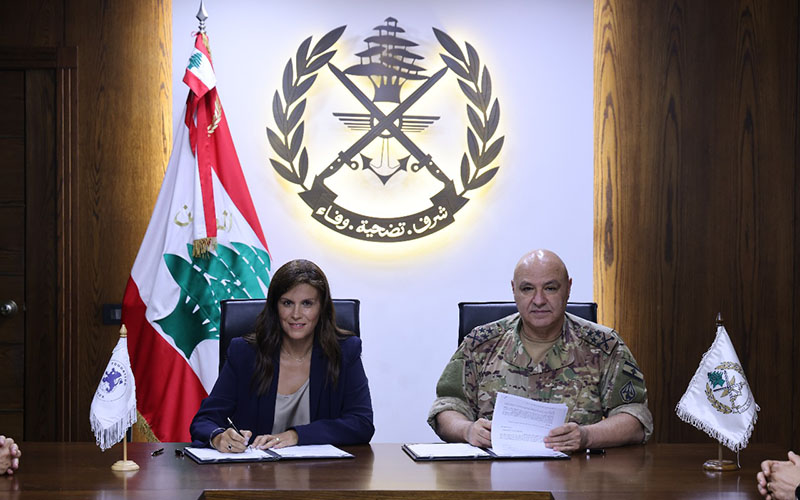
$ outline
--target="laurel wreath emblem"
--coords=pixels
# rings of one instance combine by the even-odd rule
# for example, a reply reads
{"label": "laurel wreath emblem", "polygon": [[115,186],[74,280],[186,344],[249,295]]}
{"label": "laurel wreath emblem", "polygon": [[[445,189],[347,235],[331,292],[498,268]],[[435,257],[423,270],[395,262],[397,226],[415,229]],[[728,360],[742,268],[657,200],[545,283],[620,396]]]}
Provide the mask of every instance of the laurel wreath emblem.
{"label": "laurel wreath emblem", "polygon": [[326,51],[336,43],[347,26],[340,26],[324,35],[308,54],[312,37],[306,38],[296,51],[296,75],[291,58],[286,64],[282,78],[282,87],[283,101],[277,89],[274,94],[272,106],[273,115],[279,134],[267,127],[268,140],[274,151],[288,166],[278,160],[270,159],[271,164],[278,174],[289,182],[303,186],[307,176],[309,163],[307,150],[304,146],[301,151],[304,135],[304,124],[302,120],[306,105],[306,99],[299,100],[310,90],[316,79],[316,73],[330,61],[337,50]]}
{"label": "laurel wreath emblem", "polygon": [[[463,194],[487,184],[497,173],[500,167],[494,163],[503,147],[504,137],[495,138],[500,118],[499,99],[493,98],[491,77],[487,66],[482,66],[478,53],[469,43],[465,43],[466,57],[457,43],[443,31],[433,28],[435,36],[446,53],[439,54],[449,70],[455,73],[460,88],[467,100],[467,151],[462,154],[460,169],[462,191],[456,192],[454,182],[438,170],[445,187],[431,198],[432,205],[416,213],[387,218],[356,213],[336,203],[336,194],[324,185],[325,174],[316,175],[306,188],[309,165],[309,156],[304,144],[304,115],[306,108],[305,95],[312,87],[320,70],[329,63],[337,50],[332,48],[347,27],[341,26],[323,35],[310,51],[312,37],[306,38],[298,48],[294,60],[289,59],[283,71],[281,88],[274,93],[272,108],[275,130],[267,127],[268,140],[277,158],[270,158],[271,167],[285,180],[302,188],[299,195],[312,209],[312,217],[330,228],[350,237],[372,241],[404,241],[417,238],[442,229],[454,221],[453,215],[469,200]],[[357,162],[345,162],[350,168],[357,169]],[[422,169],[411,166],[414,173]]]}
{"label": "laurel wreath emblem", "polygon": [[499,165],[493,168],[488,168],[499,154],[504,142],[504,136],[487,145],[497,131],[500,117],[499,101],[495,98],[492,105],[492,87],[490,73],[484,64],[482,73],[478,52],[466,41],[467,58],[456,43],[449,35],[433,27],[434,34],[441,45],[450,55],[441,54],[443,61],[459,78],[458,83],[463,93],[481,114],[467,104],[467,114],[470,124],[467,129],[467,140],[469,159],[465,152],[462,157],[460,170],[463,189],[462,193],[482,187],[494,177],[499,169]]}
{"label": "laurel wreath emblem", "polygon": [[[715,409],[721,413],[726,414],[733,414],[734,408],[723,403],[717,400],[710,385],[707,382],[705,392],[709,403]],[[727,361],[721,363],[714,368],[717,370],[733,370],[740,374],[740,376],[744,377],[744,373],[740,364]],[[750,396],[744,405],[744,409],[739,408],[737,413],[741,413],[750,406]]]}
{"label": "laurel wreath emblem", "polygon": [[[459,78],[458,83],[463,93],[474,106],[467,106],[468,125],[467,130],[467,143],[469,155],[463,153],[460,169],[463,190],[460,194],[482,187],[495,177],[500,165],[489,168],[501,151],[504,141],[504,136],[489,144],[497,129],[500,118],[499,100],[495,98],[493,103],[491,78],[488,68],[484,64],[482,73],[479,55],[472,45],[465,41],[466,57],[455,41],[441,30],[433,28],[436,38],[449,55],[441,54],[443,61]],[[316,73],[335,55],[336,49],[325,52],[338,41],[347,26],[341,26],[323,35],[308,55],[312,37],[306,38],[297,50],[295,63],[290,59],[285,66],[282,79],[282,95],[276,90],[273,98],[272,111],[278,133],[267,127],[268,139],[274,151],[286,164],[274,159],[270,159],[272,166],[281,177],[294,184],[303,185],[307,176],[309,163],[307,149],[302,146],[304,135],[304,124],[302,120],[306,106],[306,99],[298,100],[310,90],[316,79]]]}

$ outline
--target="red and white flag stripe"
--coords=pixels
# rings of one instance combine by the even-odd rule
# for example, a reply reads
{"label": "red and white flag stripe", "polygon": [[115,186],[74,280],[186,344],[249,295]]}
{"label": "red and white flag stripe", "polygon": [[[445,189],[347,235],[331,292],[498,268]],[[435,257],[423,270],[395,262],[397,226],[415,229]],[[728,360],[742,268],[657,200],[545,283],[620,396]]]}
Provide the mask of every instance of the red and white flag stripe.
{"label": "red and white flag stripe", "polygon": [[184,81],[190,86],[186,114],[186,126],[177,130],[174,146],[154,211],[132,269],[123,301],[122,321],[128,329],[128,348],[138,388],[138,410],[160,441],[189,441],[189,424],[201,401],[213,387],[218,371],[218,301],[228,298],[265,296],[270,265],[267,246],[233,143],[224,112],[219,101],[205,35],[198,33]]}

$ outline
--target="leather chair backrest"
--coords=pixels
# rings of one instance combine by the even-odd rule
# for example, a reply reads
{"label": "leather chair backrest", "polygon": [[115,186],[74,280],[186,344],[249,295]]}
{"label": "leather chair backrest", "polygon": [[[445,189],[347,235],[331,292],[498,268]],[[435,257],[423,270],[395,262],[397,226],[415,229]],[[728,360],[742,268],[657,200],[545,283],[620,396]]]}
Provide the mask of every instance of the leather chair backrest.
{"label": "leather chair backrest", "polygon": [[[458,303],[459,313],[458,345],[460,345],[466,335],[475,327],[495,321],[517,312],[516,304],[512,301],[498,301],[494,302],[462,302]],[[597,322],[597,304],[593,302],[567,302],[567,312],[593,322]]]}
{"label": "leather chair backrest", "polygon": [[[256,320],[266,304],[266,299],[233,299],[221,301],[219,359],[220,372],[226,359],[227,350],[232,339],[245,335],[254,331]],[[353,332],[356,336],[360,336],[360,325],[359,321],[360,303],[359,299],[333,299],[333,303],[336,317],[336,323],[339,328]]]}

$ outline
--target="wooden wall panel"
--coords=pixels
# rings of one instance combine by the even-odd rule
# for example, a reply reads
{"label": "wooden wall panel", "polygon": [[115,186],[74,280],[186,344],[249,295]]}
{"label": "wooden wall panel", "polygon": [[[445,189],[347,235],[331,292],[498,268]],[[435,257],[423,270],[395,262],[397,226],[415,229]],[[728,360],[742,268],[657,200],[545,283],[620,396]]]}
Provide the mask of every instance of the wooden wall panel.
{"label": "wooden wall panel", "polygon": [[758,0],[727,2],[597,0],[595,8],[595,297],[599,304],[600,322],[619,328],[646,374],[658,441],[703,441],[707,437],[676,417],[673,410],[714,336],[714,316],[721,311],[761,410],[753,439],[791,445],[794,415],[789,407],[793,392],[793,330],[796,325],[797,272],[793,270],[798,249],[794,217],[797,207],[798,3]]}
{"label": "wooden wall panel", "polygon": [[[795,204],[794,229],[794,239],[793,288],[792,301],[794,308],[792,332],[794,332],[793,338],[792,353],[794,361],[800,359],[800,335],[796,332],[800,332],[800,167],[800,128],[800,124],[796,123],[794,128],[795,140],[794,198]],[[797,377],[793,374],[783,377],[792,381],[788,384],[792,395],[791,409],[792,421],[792,446],[794,450],[800,449],[800,402],[800,382],[797,381]],[[797,14],[797,21],[798,29],[796,35],[796,69],[795,67],[796,88],[794,116],[800,121],[800,13]]]}
{"label": "wooden wall panel", "polygon": [[172,70],[171,41],[171,4],[169,0],[147,0],[136,2],[108,2],[101,0],[83,0],[68,3],[65,15],[65,44],[78,47],[79,183],[77,194],[79,198],[77,236],[80,245],[75,259],[78,282],[77,326],[73,347],[77,360],[73,381],[70,440],[91,440],[87,415],[92,397],[118,337],[118,327],[101,325],[101,304],[119,303],[154,204],[170,153],[172,134],[171,78]]}
{"label": "wooden wall panel", "polygon": [[[171,0],[147,0],[140,2],[108,2],[101,0],[33,0],[26,2],[6,2],[0,5],[0,56],[6,69],[47,68],[47,78],[28,72],[27,91],[43,109],[52,105],[58,133],[49,149],[33,140],[25,150],[26,160],[39,168],[27,182],[42,182],[55,172],[55,184],[37,190],[37,210],[28,215],[28,223],[38,231],[40,251],[26,257],[39,264],[26,282],[28,300],[45,312],[29,317],[27,344],[42,348],[25,351],[27,370],[47,366],[54,371],[27,382],[25,405],[34,411],[26,413],[26,435],[32,439],[91,440],[87,409],[118,334],[115,327],[101,326],[101,304],[119,302],[160,186],[171,144]],[[11,425],[21,437],[22,412],[18,415],[0,415],[7,433]],[[39,96],[46,78],[55,79],[55,95]],[[51,212],[55,211],[55,226],[37,227],[33,216],[52,221]],[[7,113],[0,113],[0,128],[4,127]],[[52,282],[53,269],[59,278]]]}
{"label": "wooden wall panel", "polygon": [[55,386],[56,404],[56,435],[59,440],[73,439],[72,429],[74,420],[81,417],[74,413],[78,392],[75,386],[75,374],[79,373],[77,350],[79,346],[78,337],[79,326],[77,320],[81,302],[77,291],[81,289],[80,275],[77,271],[80,267],[80,242],[78,236],[80,225],[78,188],[79,184],[78,137],[77,47],[56,49],[56,111],[57,135],[55,143],[56,165],[56,211],[57,303],[56,307],[57,315],[56,346],[58,379]]}
{"label": "wooden wall panel", "polygon": [[63,11],[65,0],[27,0],[25,1],[8,1],[0,2],[0,25],[4,28],[0,30],[0,46],[25,47],[55,47],[61,45],[63,41]]}
{"label": "wooden wall panel", "polygon": [[57,300],[59,288],[52,282],[58,272],[57,245],[57,191],[56,90],[56,69],[43,69],[26,71],[26,174],[25,185],[26,211],[25,224],[26,246],[25,305],[26,309],[25,390],[25,440],[51,441],[57,438],[59,416],[55,382],[63,376],[58,371],[59,344],[57,340]]}

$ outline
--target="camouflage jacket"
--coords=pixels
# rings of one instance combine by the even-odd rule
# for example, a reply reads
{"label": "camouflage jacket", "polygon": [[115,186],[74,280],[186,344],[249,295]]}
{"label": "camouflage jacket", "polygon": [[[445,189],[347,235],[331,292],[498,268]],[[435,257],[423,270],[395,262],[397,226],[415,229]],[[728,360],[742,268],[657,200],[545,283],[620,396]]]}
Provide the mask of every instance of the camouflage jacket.
{"label": "camouflage jacket", "polygon": [[504,392],[544,402],[567,404],[568,409],[567,420],[583,425],[595,423],[606,417],[623,412],[632,415],[642,423],[646,441],[652,433],[653,425],[652,416],[647,406],[647,395],[643,376],[631,352],[614,330],[567,313],[562,335],[546,353],[542,361],[534,366],[519,337],[520,315],[516,313],[498,321],[475,328],[464,340],[445,368],[437,384],[437,397],[429,413],[428,422],[437,433],[436,415],[447,410],[454,410],[473,420],[492,417],[497,392]]}

